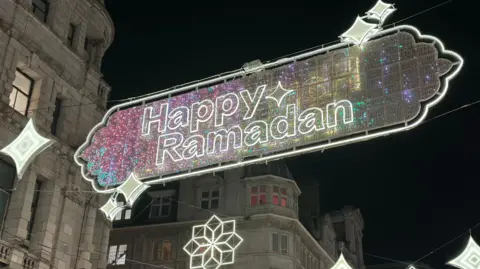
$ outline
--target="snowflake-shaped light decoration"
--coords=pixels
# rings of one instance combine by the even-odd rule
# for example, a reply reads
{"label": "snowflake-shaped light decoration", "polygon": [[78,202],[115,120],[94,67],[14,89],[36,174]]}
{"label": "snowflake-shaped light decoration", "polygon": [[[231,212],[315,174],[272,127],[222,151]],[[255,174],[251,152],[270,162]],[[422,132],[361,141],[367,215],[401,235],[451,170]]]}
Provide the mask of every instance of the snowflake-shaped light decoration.
{"label": "snowflake-shaped light decoration", "polygon": [[100,208],[98,209],[101,211],[105,214],[106,218],[112,221],[115,217],[125,206],[121,206],[117,203],[116,198],[118,194],[118,193],[115,192],[115,193],[111,195],[107,202]]}
{"label": "snowflake-shaped light decoration", "polygon": [[340,36],[342,42],[352,42],[357,45],[361,45],[363,43],[367,42],[372,34],[378,32],[378,24],[374,24],[365,22],[361,17],[357,16],[357,17],[353,25],[345,32]]}
{"label": "snowflake-shaped light decoration", "polygon": [[14,140],[7,146],[0,150],[0,152],[5,154],[11,157],[15,164],[18,178],[20,179],[23,175],[28,166],[35,158],[39,154],[44,150],[53,144],[55,141],[51,139],[46,138],[40,135],[36,129],[32,118],[31,117],[27,124],[18,137]]}
{"label": "snowflake-shaped light decoration", "polygon": [[352,268],[345,259],[342,253],[335,264],[335,265],[330,268],[332,269],[352,269]]}
{"label": "snowflake-shaped light decoration", "polygon": [[452,260],[447,263],[448,264],[456,267],[460,269],[480,269],[480,248],[478,245],[470,235],[470,237],[468,243],[463,252],[458,256]]}
{"label": "snowflake-shaped light decoration", "polygon": [[367,18],[377,20],[379,21],[379,25],[382,25],[385,21],[387,17],[393,13],[396,9],[393,4],[391,4],[385,3],[380,0],[378,0],[374,7],[373,7],[368,11],[366,12],[367,16]]}
{"label": "snowflake-shaped light decoration", "polygon": [[236,232],[236,224],[235,220],[223,221],[214,215],[203,225],[194,226],[192,230],[192,237],[188,243],[184,246],[184,250],[190,257],[190,269],[217,269],[223,265],[234,264],[235,249],[240,245],[243,240]]}
{"label": "snowflake-shaped light decoration", "polygon": [[271,94],[266,97],[266,99],[272,99],[275,101],[276,101],[278,107],[280,106],[284,98],[294,90],[288,90],[284,89],[280,81],[279,81],[275,89]]}

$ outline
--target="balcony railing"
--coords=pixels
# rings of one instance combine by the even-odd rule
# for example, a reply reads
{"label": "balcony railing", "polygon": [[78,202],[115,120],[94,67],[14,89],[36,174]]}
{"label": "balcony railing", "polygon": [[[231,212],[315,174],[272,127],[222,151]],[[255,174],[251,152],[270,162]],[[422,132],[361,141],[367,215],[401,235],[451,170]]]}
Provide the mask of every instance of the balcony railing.
{"label": "balcony railing", "polygon": [[0,263],[7,264],[9,264],[11,252],[11,248],[9,244],[7,242],[3,241],[0,240]]}
{"label": "balcony railing", "polygon": [[35,257],[30,256],[27,254],[25,254],[23,261],[23,269],[34,269],[36,265],[37,261],[37,258]]}

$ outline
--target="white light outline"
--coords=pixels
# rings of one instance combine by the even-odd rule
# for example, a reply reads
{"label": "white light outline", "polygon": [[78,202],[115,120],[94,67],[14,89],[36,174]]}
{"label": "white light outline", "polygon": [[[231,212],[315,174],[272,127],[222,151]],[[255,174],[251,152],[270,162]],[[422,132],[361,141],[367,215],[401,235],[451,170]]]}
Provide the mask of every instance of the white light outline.
{"label": "white light outline", "polygon": [[[205,99],[199,102],[192,103],[191,107],[191,111],[190,116],[191,114],[190,125],[190,133],[193,133],[198,131],[199,125],[201,123],[207,122],[213,116],[215,112],[215,104],[212,100],[208,99]],[[201,115],[198,115],[198,113],[203,106],[206,110],[206,113],[209,113],[209,106],[202,103],[207,102],[212,108],[208,117],[204,119],[199,119]],[[198,117],[194,123],[194,113]],[[196,105],[198,105],[198,108],[195,112],[194,107]],[[192,128],[196,127],[196,129]]]}
{"label": "white light outline", "polygon": [[[183,134],[178,132],[172,132],[174,133],[163,134],[158,136],[157,143],[156,164],[158,166],[162,166],[164,162],[165,158],[165,154],[169,155],[171,160],[175,162],[181,161],[182,159],[182,154],[177,151],[177,148],[181,146],[184,142],[185,140]],[[169,149],[165,150],[165,147],[169,147],[173,145],[166,145],[167,141],[169,140],[173,140],[177,141],[177,139],[173,138],[168,138],[164,139],[164,141],[162,147],[160,147],[160,142],[161,138],[168,136],[172,136],[170,135],[180,135],[181,139],[181,141],[175,147],[171,148],[174,152],[180,156],[180,159],[176,160],[173,156],[169,151]],[[159,163],[159,151],[160,151],[163,150],[162,157],[162,161],[163,162]]]}
{"label": "white light outline", "polygon": [[[454,71],[445,77],[445,81],[440,86],[436,94],[427,101],[422,102],[424,108],[422,114],[413,121],[405,122],[404,126],[391,129],[380,132],[367,134],[363,136],[335,141],[330,143],[313,146],[291,151],[274,154],[244,161],[237,162],[195,171],[187,174],[175,175],[168,176],[146,182],[150,184],[163,183],[167,181],[178,180],[186,178],[225,170],[272,160],[280,158],[303,154],[357,142],[365,141],[371,139],[409,130],[416,127],[424,121],[430,109],[443,99],[448,91],[450,80],[454,78],[462,69],[465,60],[456,52],[449,50],[445,50],[444,44],[436,37],[429,35],[422,35],[418,29],[409,25],[400,25],[389,29],[385,29],[370,36],[372,38],[387,34],[393,34],[405,30],[414,35],[416,44],[421,42],[425,43],[427,41],[420,41],[427,39],[439,45],[438,55],[451,55],[458,60],[452,62]],[[93,189],[99,193],[113,193],[116,189],[101,189],[96,182],[96,177],[90,177],[85,169],[86,163],[80,158],[80,154],[89,144],[95,133],[100,129],[105,127],[111,115],[120,108],[153,100],[173,94],[181,92],[201,86],[223,81],[232,78],[245,75],[245,71],[241,70],[227,75],[192,84],[169,91],[161,92],[157,94],[141,98],[111,107],[104,116],[102,120],[91,129],[84,143],[76,151],[74,157],[75,161],[81,168],[82,177],[86,180],[92,183]],[[259,70],[281,65],[286,63],[305,58],[336,49],[340,49],[355,43],[352,41],[347,42],[343,42],[294,56],[280,59],[274,62],[264,64],[248,71],[249,74]]]}
{"label": "white light outline", "polygon": [[[287,90],[282,86],[281,81],[278,81],[277,85],[275,89],[270,95],[266,96],[266,99],[273,99],[277,103],[277,107],[281,107],[280,106],[283,100],[286,96],[292,92],[294,92],[294,90]],[[283,92],[283,93],[278,101],[277,96],[275,96],[277,91],[279,91]]]}
{"label": "white light outline", "polygon": [[[167,119],[169,112],[169,103],[162,103],[160,106],[160,112],[157,116],[152,116],[153,110],[153,106],[145,107],[144,110],[142,122],[142,128],[141,132],[142,136],[146,136],[150,135],[151,129],[151,124],[156,123],[157,121],[158,126],[157,128],[159,133],[165,132],[167,127]],[[144,130],[147,113],[148,110],[149,117],[149,121],[147,125],[147,131],[145,134]],[[164,110],[165,108],[165,115],[162,116],[162,111]],[[163,116],[163,127],[162,124],[162,118]],[[154,120],[151,119],[153,118]]]}
{"label": "white light outline", "polygon": [[[242,128],[238,125],[233,125],[227,130],[226,128],[218,129],[218,130],[207,133],[206,138],[207,142],[206,149],[206,154],[208,155],[215,154],[217,137],[220,137],[221,140],[219,148],[220,152],[227,152],[229,149],[231,132],[232,133],[234,134],[233,146],[235,150],[242,147],[243,141],[243,132]],[[235,133],[230,131],[234,128],[238,128],[240,131],[240,145],[236,145],[237,137]],[[220,132],[226,132],[226,140],[227,140],[226,144],[226,148],[222,150],[222,144],[225,145],[223,141],[224,140],[222,135],[217,134]],[[211,146],[209,136],[213,134],[213,147],[209,147]],[[209,150],[211,149],[212,151]]]}
{"label": "white light outline", "polygon": [[[286,106],[286,110],[285,115],[280,115],[272,119],[272,120],[269,125],[270,137],[271,137],[275,140],[280,140],[284,139],[288,137],[296,136],[297,128],[297,124],[296,126],[297,121],[296,108],[296,104],[290,104]],[[272,128],[276,128],[277,133],[281,133],[280,129],[279,128],[279,123],[281,122],[286,122],[287,124],[286,132],[281,135],[282,136],[276,137],[273,132]],[[289,128],[287,119],[289,112],[294,114],[293,129],[294,130],[293,134],[288,134]],[[281,118],[277,124],[273,123],[280,118]],[[289,110],[292,109],[293,111]]]}
{"label": "white light outline", "polygon": [[[27,168],[34,159],[43,151],[55,143],[55,140],[46,138],[39,134],[34,123],[34,119],[30,118],[25,126],[17,137],[6,146],[0,150],[0,152],[10,157],[15,162],[16,172],[18,179],[21,179]],[[31,140],[30,144],[28,149],[23,153],[18,151],[17,148],[22,145],[22,141],[26,138]]]}
{"label": "white light outline", "polygon": [[[299,124],[298,125],[298,132],[303,135],[309,134],[313,131],[320,131],[325,129],[324,118],[324,114],[323,110],[317,107],[313,107],[306,109],[299,114],[298,117]],[[316,120],[316,113],[310,111],[316,111],[320,113],[321,117],[321,127],[319,128],[317,127]],[[301,129],[302,123],[306,128],[310,129],[307,131],[302,131],[302,127]],[[313,125],[309,127],[308,124],[312,119],[313,121]],[[327,103],[327,107],[328,109],[328,105]]]}
{"label": "white light outline", "polygon": [[[247,107],[247,111],[242,119],[246,120],[251,118],[254,116],[260,102],[261,101],[267,86],[267,84],[264,84],[257,87],[254,94],[254,97],[252,98],[249,91],[248,90],[244,90],[240,92],[240,95],[243,100],[246,107]],[[255,102],[254,107],[251,113],[249,115],[250,109],[251,111],[250,104],[254,102]],[[258,90],[261,89],[261,91],[259,95],[258,94]],[[245,97],[245,93],[248,95]],[[246,98],[247,97],[248,99],[248,103]],[[257,99],[256,103],[255,99]]]}
{"label": "white light outline", "polygon": [[[390,16],[396,9],[393,4],[389,4],[384,2],[380,0],[378,0],[376,4],[370,9],[365,13],[369,19],[374,19],[379,21],[379,26],[380,26],[384,23],[388,16]],[[381,13],[376,12],[375,9],[378,5],[382,5],[386,7]]]}
{"label": "white light outline", "polygon": [[[235,251],[245,239],[241,238],[236,232],[236,220],[223,221],[214,214],[205,224],[192,226],[192,238],[184,245],[183,249],[190,258],[189,264],[189,268],[192,269],[200,268],[207,269],[207,263],[212,259],[218,264],[216,268],[218,268],[224,265],[233,264],[235,260]],[[205,260],[205,255],[212,249],[217,250],[220,254],[220,261],[214,258],[213,254]],[[200,266],[194,266],[193,263],[195,257],[202,257]],[[235,246],[232,246],[227,242],[235,236],[238,241]],[[224,261],[223,253],[231,253],[231,261]],[[225,232],[225,225],[233,223],[231,232]],[[218,226],[213,229],[208,225],[214,221],[218,222]],[[219,245],[226,245],[230,250],[223,250],[216,246]],[[206,248],[202,254],[196,254],[198,250],[203,247]],[[192,244],[194,243],[198,246],[191,252],[188,247],[191,246],[196,246]],[[221,229],[221,233],[215,238],[215,232],[217,229]],[[225,241],[218,241],[225,235],[230,235]],[[208,242],[205,244],[199,244],[198,239]],[[211,232],[212,237],[207,236],[207,229]],[[199,235],[199,232],[196,232],[197,228],[201,233],[203,230],[203,235]]]}
{"label": "white light outline", "polygon": [[353,269],[348,263],[345,259],[343,255],[343,253],[341,253],[337,261],[330,269]]}
{"label": "white light outline", "polygon": [[[243,132],[246,134],[243,139],[244,139],[243,143],[247,146],[251,147],[259,143],[267,143],[269,140],[269,125],[266,121],[258,120],[250,123],[244,128]],[[251,134],[255,132],[260,132],[256,130],[259,129],[261,132],[261,130],[259,126],[255,126],[251,129],[253,130],[248,130],[250,127],[250,125],[257,124],[257,123],[261,123],[265,125],[266,129],[265,127],[266,140],[262,141],[261,136],[261,134],[259,138],[255,143],[251,144],[246,141],[247,137]]]}
{"label": "white light outline", "polygon": [[107,201],[103,206],[98,209],[103,212],[105,216],[108,220],[112,221],[115,217],[125,206],[119,206],[117,202],[116,201],[116,195],[114,194],[112,194]]}
{"label": "white light outline", "polygon": [[[366,42],[377,33],[378,33],[378,28],[377,30],[378,24],[373,24],[365,22],[360,16],[357,16],[356,20],[355,21],[351,27],[341,35],[340,36],[342,42],[351,43],[349,42],[356,44],[354,45],[359,45]],[[347,34],[349,32],[355,28],[360,22],[364,25],[368,25],[372,26],[370,29],[363,34],[360,40],[359,40],[353,36]]]}
{"label": "white light outline", "polygon": [[[134,172],[132,172],[125,182],[123,182],[120,186],[116,188],[117,192],[117,193],[121,193],[124,195],[126,202],[126,206],[127,206],[131,207],[142,193],[151,186],[149,185],[148,185],[138,180]],[[126,187],[133,183],[133,184],[137,185],[132,189],[127,189]]]}
{"label": "white light outline", "polygon": [[[183,143],[182,147],[184,148],[181,155],[183,159],[183,160],[187,160],[191,159],[195,157],[201,157],[205,155],[205,151],[206,145],[205,137],[201,135],[193,135],[189,137],[183,142]],[[191,144],[195,144],[198,146],[195,148],[199,149],[197,140],[192,139],[198,137],[202,138],[203,144],[201,148],[202,148],[202,153],[198,154],[198,149],[193,155],[189,157],[185,157],[185,152],[193,145]],[[190,143],[189,142],[188,144],[189,140],[193,140]]]}
{"label": "white light outline", "polygon": [[[218,127],[223,126],[224,118],[226,116],[230,116],[234,114],[238,110],[240,103],[240,99],[236,93],[230,92],[229,93],[219,96],[215,99],[215,109],[214,107],[215,113],[214,112],[215,116],[214,122],[215,127]],[[237,100],[235,108],[232,112],[224,113],[225,109],[225,101],[227,101],[234,102],[230,99],[225,96],[229,96],[231,95],[235,96],[236,100]],[[220,114],[220,123],[217,123],[218,117],[219,103],[218,103],[221,98],[223,99],[222,104],[222,111]],[[231,109],[233,106],[233,102],[230,106]]]}
{"label": "white light outline", "polygon": [[[189,125],[190,119],[190,115],[189,117],[190,110],[188,107],[184,106],[179,106],[168,112],[166,119],[166,124],[165,124],[168,128],[170,130],[175,130],[179,128],[180,127],[184,127]],[[182,121],[184,120],[184,113],[183,109],[186,110],[186,122]],[[170,127],[170,122],[173,122],[175,124],[174,127]],[[182,120],[179,122],[174,122],[178,119]],[[182,117],[177,117],[182,114]]]}
{"label": "white light outline", "polygon": [[[327,112],[326,114],[327,128],[332,128],[337,126],[338,124],[338,120],[337,118],[339,109],[343,109],[343,123],[346,124],[352,123],[354,121],[353,104],[348,100],[344,99],[337,102],[335,102],[327,104],[326,108]],[[346,121],[346,110],[345,106],[341,106],[340,104],[344,102],[346,102],[349,104],[350,112],[350,120]],[[332,109],[328,109],[333,105],[335,109],[334,114],[334,125],[331,125],[330,118],[330,110]]]}
{"label": "white light outline", "polygon": [[472,237],[471,234],[468,241],[468,242],[464,249],[458,256],[446,263],[448,265],[450,265],[456,267],[460,269],[475,269],[479,268],[479,265],[475,266],[471,265],[468,260],[473,256],[471,255],[475,255],[478,260],[478,263],[480,263],[480,248],[479,246]]}

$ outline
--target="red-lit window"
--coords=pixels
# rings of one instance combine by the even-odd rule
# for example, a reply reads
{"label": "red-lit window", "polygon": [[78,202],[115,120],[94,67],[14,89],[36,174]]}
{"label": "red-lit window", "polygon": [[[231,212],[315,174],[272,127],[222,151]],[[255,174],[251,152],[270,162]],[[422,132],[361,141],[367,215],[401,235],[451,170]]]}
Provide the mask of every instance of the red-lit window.
{"label": "red-lit window", "polygon": [[274,205],[279,205],[285,207],[287,207],[287,193],[285,188],[279,188],[278,186],[274,186],[273,189],[272,197],[272,201]]}
{"label": "red-lit window", "polygon": [[251,187],[250,191],[250,195],[251,203],[250,203],[252,206],[262,204],[266,204],[266,187],[265,185],[261,185],[259,186],[255,186]]}

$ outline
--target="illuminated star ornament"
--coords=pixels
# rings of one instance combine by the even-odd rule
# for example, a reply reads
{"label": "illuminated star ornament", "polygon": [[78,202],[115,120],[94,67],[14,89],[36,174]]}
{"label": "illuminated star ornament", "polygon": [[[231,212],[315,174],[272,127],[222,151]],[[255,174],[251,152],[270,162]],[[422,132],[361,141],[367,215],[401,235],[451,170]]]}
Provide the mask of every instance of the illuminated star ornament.
{"label": "illuminated star ornament", "polygon": [[[116,188],[116,191],[112,194],[110,198],[105,205],[100,208],[100,209],[105,215],[109,220],[113,220],[117,214],[127,206],[132,207],[136,200],[144,191],[150,187],[150,186],[138,180],[133,172],[132,172],[128,178],[123,184]],[[119,194],[123,194],[126,202],[125,205],[119,206],[116,199]]]}
{"label": "illuminated star ornament", "polygon": [[285,97],[286,96],[292,92],[294,91],[292,90],[288,90],[284,89],[280,81],[279,81],[273,93],[266,97],[266,99],[272,99],[276,101],[278,107],[280,107],[280,106],[282,102]]}
{"label": "illuminated star ornament", "polygon": [[380,0],[370,9],[370,10],[366,12],[367,16],[367,18],[377,20],[379,21],[379,25],[382,25],[388,16],[392,14],[396,9],[394,8],[394,4],[391,4],[385,3]]}
{"label": "illuminated star ornament", "polygon": [[461,254],[452,260],[447,263],[448,264],[456,267],[460,269],[479,269],[480,267],[480,248],[478,245],[470,235],[470,237],[467,246]]}
{"label": "illuminated star ornament", "polygon": [[235,249],[241,244],[243,240],[236,232],[235,220],[223,221],[214,215],[203,225],[194,226],[192,230],[192,237],[188,243],[184,246],[184,250],[190,257],[190,269],[209,269],[214,268],[216,269],[224,265],[234,264]]}
{"label": "illuminated star ornament", "polygon": [[342,253],[333,267],[329,268],[332,269],[352,269],[352,268],[345,259]]}
{"label": "illuminated star ornament", "polygon": [[368,41],[370,36],[375,33],[378,32],[377,26],[379,25],[376,24],[368,23],[358,16],[357,17],[353,25],[345,32],[340,36],[342,42],[352,42],[357,45],[360,45]]}
{"label": "illuminated star ornament", "polygon": [[10,156],[13,160],[16,166],[17,175],[20,180],[29,164],[34,160],[37,155],[47,148],[52,145],[56,141],[44,137],[39,134],[36,129],[32,118],[31,117],[27,124],[18,137],[5,147],[0,152]]}

